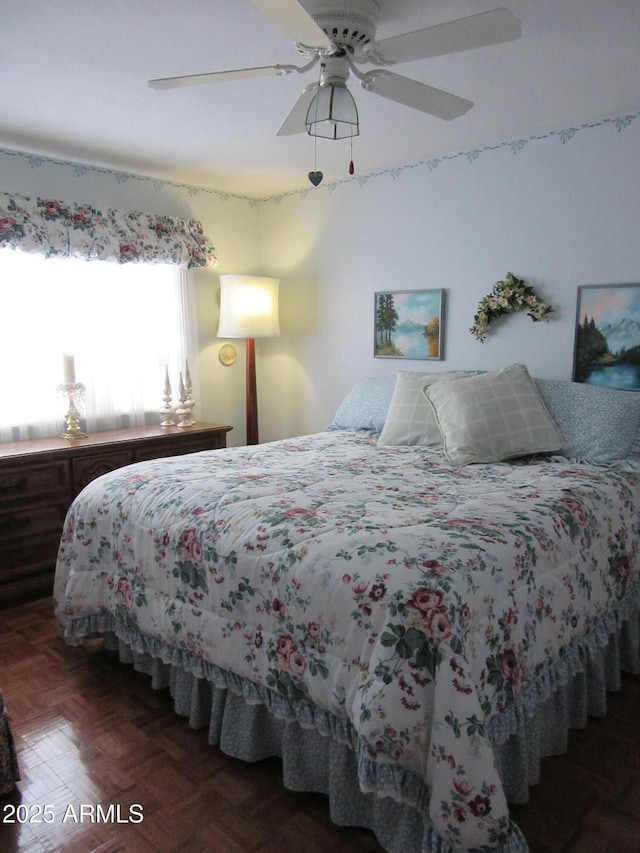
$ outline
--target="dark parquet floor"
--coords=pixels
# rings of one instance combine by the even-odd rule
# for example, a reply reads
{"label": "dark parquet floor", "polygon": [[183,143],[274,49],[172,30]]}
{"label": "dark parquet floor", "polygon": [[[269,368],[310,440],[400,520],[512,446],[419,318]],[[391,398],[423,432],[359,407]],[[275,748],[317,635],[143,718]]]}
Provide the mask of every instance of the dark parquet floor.
{"label": "dark parquet floor", "polygon": [[[148,678],[121,664],[96,641],[81,648],[66,647],[59,638],[49,599],[0,612],[0,682],[17,746],[22,778],[15,793],[0,800],[0,853],[267,853],[381,853],[381,847],[369,831],[332,825],[326,797],[288,791],[282,787],[279,761],[275,759],[249,765],[233,760],[207,744],[205,731],[192,731],[185,720],[175,715],[167,691],[154,692]],[[532,791],[529,804],[514,808],[514,817],[530,843],[531,853],[640,853],[640,677],[625,675],[622,693],[612,694],[606,720],[593,719],[586,730],[571,733],[569,754],[544,761],[541,782]],[[7,823],[7,818],[19,814],[24,822]],[[96,823],[97,805],[107,818]]]}

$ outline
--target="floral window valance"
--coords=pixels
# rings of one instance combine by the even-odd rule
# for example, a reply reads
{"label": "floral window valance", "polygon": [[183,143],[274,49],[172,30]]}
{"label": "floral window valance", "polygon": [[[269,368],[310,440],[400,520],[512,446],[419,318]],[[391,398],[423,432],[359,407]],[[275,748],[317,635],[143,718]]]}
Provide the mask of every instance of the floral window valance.
{"label": "floral window valance", "polygon": [[197,220],[110,209],[102,211],[86,204],[68,203],[57,200],[26,197],[0,193],[0,248],[16,248],[50,257],[76,257],[88,260],[106,260],[121,263],[137,262],[177,264],[189,268],[200,267],[217,264],[215,250],[209,239],[204,236],[201,223]]}

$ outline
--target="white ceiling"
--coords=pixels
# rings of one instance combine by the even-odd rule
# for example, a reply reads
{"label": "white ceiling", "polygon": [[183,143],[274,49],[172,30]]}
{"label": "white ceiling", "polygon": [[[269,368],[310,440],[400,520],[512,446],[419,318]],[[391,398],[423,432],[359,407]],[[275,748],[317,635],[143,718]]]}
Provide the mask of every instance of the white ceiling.
{"label": "white ceiling", "polygon": [[[305,134],[277,138],[276,131],[304,86],[317,80],[317,74],[271,77],[160,91],[147,87],[147,79],[258,65],[305,63],[288,37],[246,0],[0,0],[0,147],[71,160],[254,197],[263,197],[309,187],[307,173],[314,168],[314,140]],[[640,111],[640,1],[630,0],[379,0],[381,11],[377,37],[383,38],[504,5],[522,21],[522,37],[518,41],[395,66],[396,72],[472,100],[476,105],[465,115],[448,123],[364,91],[352,76],[348,84],[359,108],[361,131],[353,146],[356,175],[365,175],[440,156]],[[317,141],[317,168],[323,170],[325,183],[348,178],[349,141]]]}

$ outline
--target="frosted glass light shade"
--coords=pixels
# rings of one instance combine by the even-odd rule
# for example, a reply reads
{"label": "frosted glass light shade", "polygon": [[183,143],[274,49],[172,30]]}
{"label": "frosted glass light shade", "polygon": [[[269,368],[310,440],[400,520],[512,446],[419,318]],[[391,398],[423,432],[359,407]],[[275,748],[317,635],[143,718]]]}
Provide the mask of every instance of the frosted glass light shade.
{"label": "frosted glass light shade", "polygon": [[220,314],[217,336],[225,338],[251,338],[280,336],[278,303],[279,279],[270,277],[233,274],[220,276]]}
{"label": "frosted glass light shade", "polygon": [[343,83],[332,82],[321,86],[309,105],[305,125],[309,135],[331,139],[347,138],[359,135],[359,125],[357,107],[351,94]]}

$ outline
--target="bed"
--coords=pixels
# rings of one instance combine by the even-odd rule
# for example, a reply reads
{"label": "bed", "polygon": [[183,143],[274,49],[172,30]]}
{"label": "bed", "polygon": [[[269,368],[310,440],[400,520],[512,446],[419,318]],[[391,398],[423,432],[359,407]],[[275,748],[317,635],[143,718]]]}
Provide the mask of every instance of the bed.
{"label": "bed", "polygon": [[358,383],[343,401],[327,431],[294,439],[138,463],[105,475],[88,485],[69,509],[60,546],[54,589],[55,609],[65,641],[78,644],[98,635],[126,661],[152,676],[153,687],[170,687],[176,709],[226,752],[249,762],[281,755],[286,787],[328,794],[334,823],[369,827],[390,853],[527,850],[526,840],[509,816],[509,803],[525,802],[543,756],[565,751],[568,728],[585,725],[587,715],[606,713],[606,691],[620,688],[620,669],[640,673],[640,479],[637,456],[640,394],[553,380],[533,380],[522,364],[487,373],[401,373]]}

